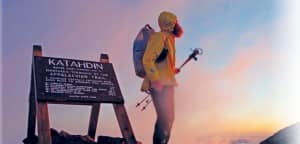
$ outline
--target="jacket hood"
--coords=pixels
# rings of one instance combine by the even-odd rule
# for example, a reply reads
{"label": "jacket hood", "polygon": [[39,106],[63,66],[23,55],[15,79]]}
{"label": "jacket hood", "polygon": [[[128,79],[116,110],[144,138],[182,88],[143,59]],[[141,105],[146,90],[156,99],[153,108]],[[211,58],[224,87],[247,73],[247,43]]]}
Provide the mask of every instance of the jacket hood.
{"label": "jacket hood", "polygon": [[174,29],[175,25],[177,21],[177,16],[174,14],[170,12],[164,11],[162,12],[161,12],[158,19],[158,23],[161,30],[162,31],[167,31],[172,32]]}

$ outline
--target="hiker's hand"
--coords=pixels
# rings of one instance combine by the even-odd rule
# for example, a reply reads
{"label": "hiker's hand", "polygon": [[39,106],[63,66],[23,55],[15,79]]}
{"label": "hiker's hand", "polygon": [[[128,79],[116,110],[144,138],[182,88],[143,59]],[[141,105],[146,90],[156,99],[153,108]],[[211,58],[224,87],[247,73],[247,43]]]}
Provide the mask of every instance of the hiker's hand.
{"label": "hiker's hand", "polygon": [[161,82],[157,81],[155,81],[151,83],[151,88],[152,88],[157,91],[161,91],[163,88],[163,84],[162,86]]}
{"label": "hiker's hand", "polygon": [[175,74],[176,74],[180,73],[180,69],[179,68],[175,68]]}
{"label": "hiker's hand", "polygon": [[149,91],[150,87],[151,83],[150,85],[150,80],[146,79],[144,79],[142,83],[141,89],[139,89],[143,92],[145,92]]}

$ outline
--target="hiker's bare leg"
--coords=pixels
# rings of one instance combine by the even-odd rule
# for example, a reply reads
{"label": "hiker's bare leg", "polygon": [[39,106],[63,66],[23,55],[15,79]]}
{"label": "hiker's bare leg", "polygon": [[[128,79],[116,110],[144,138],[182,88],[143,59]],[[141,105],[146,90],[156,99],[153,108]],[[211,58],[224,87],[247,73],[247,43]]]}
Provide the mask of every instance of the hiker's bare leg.
{"label": "hiker's bare leg", "polygon": [[174,117],[174,87],[172,86],[164,86],[162,90],[160,91],[152,90],[152,94],[153,104],[154,104],[157,115],[157,118],[156,122],[155,127],[153,138],[153,144],[167,144],[169,140],[172,126],[173,125]]}

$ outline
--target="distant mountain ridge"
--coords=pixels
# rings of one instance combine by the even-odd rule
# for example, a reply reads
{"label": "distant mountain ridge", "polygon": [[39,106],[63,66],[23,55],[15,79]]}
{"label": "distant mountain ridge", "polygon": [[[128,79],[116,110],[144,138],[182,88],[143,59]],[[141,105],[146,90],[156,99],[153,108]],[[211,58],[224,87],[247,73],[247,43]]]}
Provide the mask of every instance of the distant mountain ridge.
{"label": "distant mountain ridge", "polygon": [[272,136],[261,142],[260,144],[300,144],[300,122],[294,124],[279,131]]}

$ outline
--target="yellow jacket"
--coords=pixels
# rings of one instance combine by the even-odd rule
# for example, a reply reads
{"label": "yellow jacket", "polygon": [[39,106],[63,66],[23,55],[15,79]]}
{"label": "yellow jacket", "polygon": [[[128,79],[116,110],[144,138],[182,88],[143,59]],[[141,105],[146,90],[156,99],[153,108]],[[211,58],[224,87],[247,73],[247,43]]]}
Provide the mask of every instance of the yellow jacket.
{"label": "yellow jacket", "polygon": [[[143,63],[146,74],[146,75],[141,88],[142,91],[146,91],[150,89],[151,82],[155,81],[159,81],[160,82],[164,85],[177,85],[175,77],[175,37],[172,33],[172,32],[177,21],[177,19],[175,15],[169,12],[162,12],[159,17],[158,22],[161,29],[161,31],[160,32],[156,32],[150,36],[145,53],[143,57]],[[161,62],[157,63],[155,61],[158,56],[159,56],[163,49],[164,48],[168,49],[168,54],[166,58]]]}

